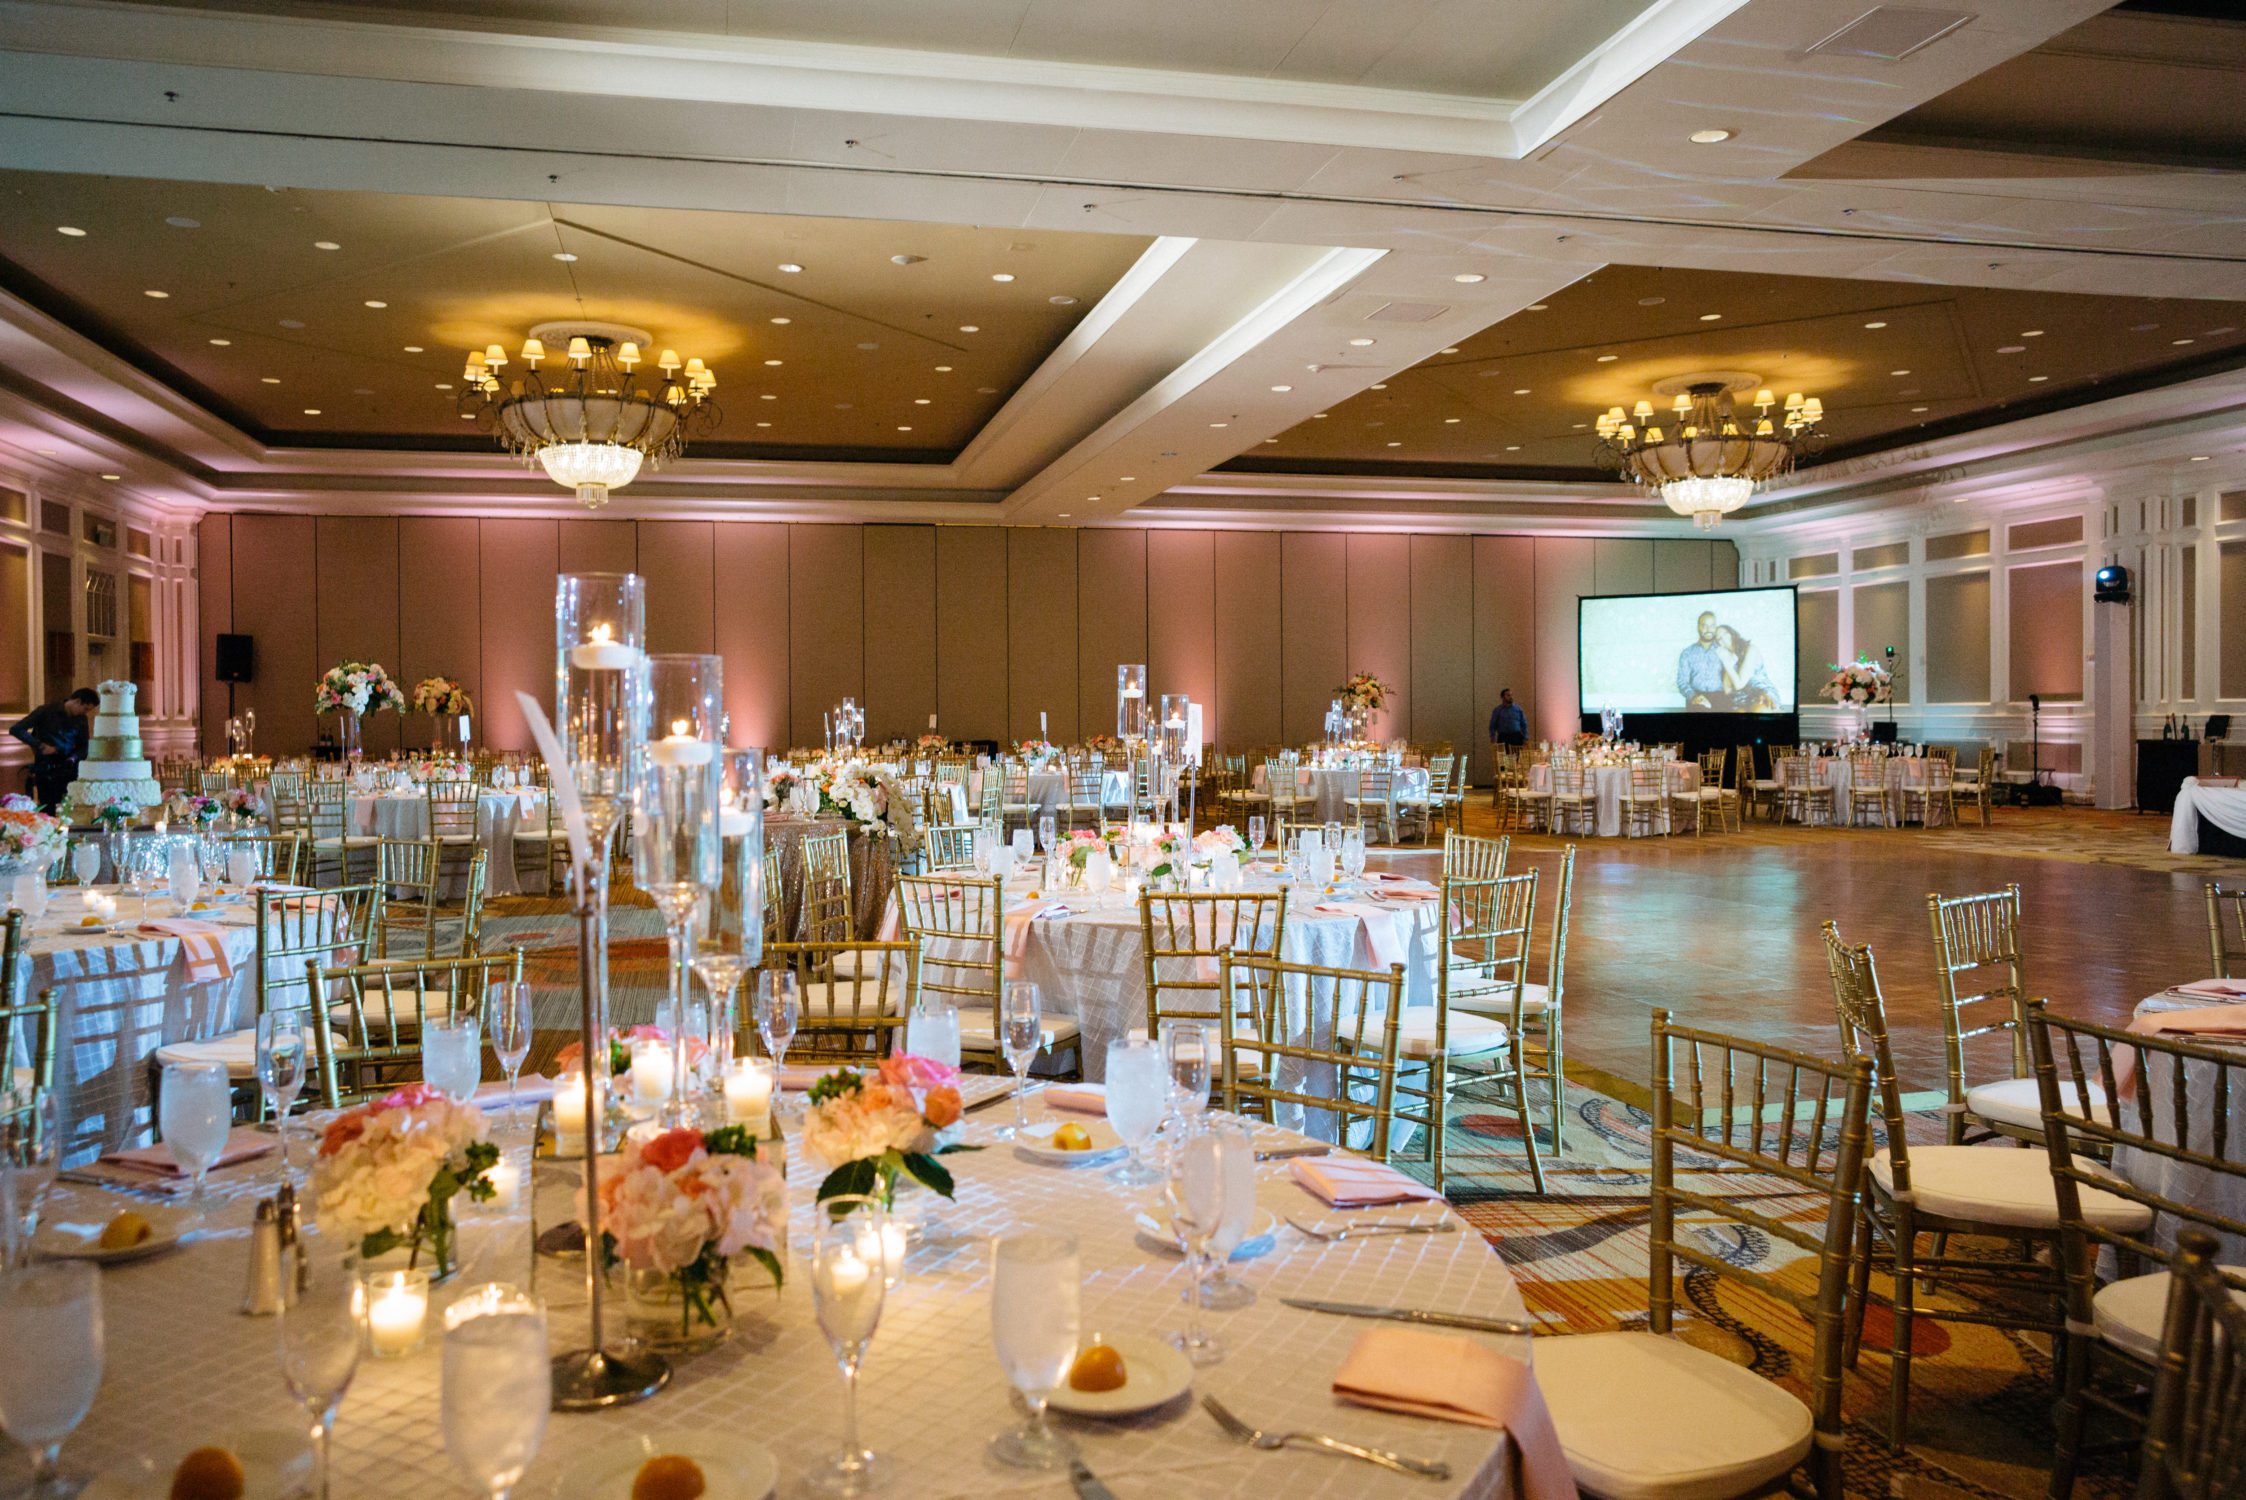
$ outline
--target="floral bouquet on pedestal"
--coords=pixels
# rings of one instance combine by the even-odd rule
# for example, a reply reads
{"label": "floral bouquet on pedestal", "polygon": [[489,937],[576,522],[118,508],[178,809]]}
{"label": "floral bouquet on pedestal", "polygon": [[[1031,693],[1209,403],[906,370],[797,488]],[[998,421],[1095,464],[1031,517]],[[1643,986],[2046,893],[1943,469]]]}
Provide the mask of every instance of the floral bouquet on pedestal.
{"label": "floral bouquet on pedestal", "polygon": [[950,741],[945,735],[931,732],[918,736],[914,742],[914,749],[922,755],[941,754],[950,749]]}
{"label": "floral bouquet on pedestal", "polygon": [[751,1256],[781,1285],[787,1229],[786,1181],[779,1171],[755,1160],[756,1140],[744,1126],[728,1126],[717,1130],[673,1129],[642,1140],[626,1137],[615,1165],[600,1178],[604,1258],[628,1267],[632,1324],[641,1337],[664,1348],[694,1349],[712,1346],[730,1333],[733,1317],[728,1284],[733,1257]]}
{"label": "floral bouquet on pedestal", "polygon": [[1866,706],[1890,701],[1892,694],[1891,676],[1885,667],[1864,659],[1846,666],[1833,665],[1833,675],[1820,689],[1820,695],[1831,702],[1845,706]]}
{"label": "floral bouquet on pedestal", "polygon": [[1014,746],[1017,756],[1030,763],[1039,764],[1060,754],[1057,747],[1050,742],[1042,739],[1025,739]]}
{"label": "floral bouquet on pedestal", "polygon": [[0,800],[0,867],[43,870],[62,853],[67,841],[68,825],[63,819],[39,812],[32,799],[18,794],[9,794]]}
{"label": "floral bouquet on pedestal", "polygon": [[1376,712],[1383,708],[1390,689],[1371,673],[1357,673],[1335,691],[1335,696],[1341,698],[1353,710]]}
{"label": "floral bouquet on pedestal", "polygon": [[1097,734],[1087,738],[1083,743],[1083,749],[1103,754],[1123,749],[1123,742],[1115,736],[1104,734]]}
{"label": "floral bouquet on pedestal", "polygon": [[463,715],[473,713],[472,701],[466,690],[454,679],[438,676],[422,680],[413,690],[412,705],[415,711],[429,715]]}
{"label": "floral bouquet on pedestal", "polygon": [[957,1122],[963,1112],[957,1070],[928,1058],[899,1053],[882,1061],[874,1077],[840,1069],[817,1080],[811,1087],[802,1140],[805,1151],[831,1169],[815,1193],[819,1202],[843,1195],[868,1195],[892,1205],[900,1173],[949,1199],[954,1193],[954,1179],[937,1157],[980,1147],[936,1144],[938,1132]]}
{"label": "floral bouquet on pedestal", "polygon": [[214,825],[225,810],[224,804],[217,798],[200,794],[193,795],[175,794],[166,804],[167,815],[174,821],[190,824],[197,829],[206,831]]}
{"label": "floral bouquet on pedestal", "polygon": [[472,1201],[486,1201],[496,1194],[488,1175],[501,1153],[485,1139],[485,1121],[479,1108],[456,1102],[426,1083],[416,1083],[337,1117],[327,1125],[314,1166],[312,1185],[316,1213],[323,1226],[359,1239],[362,1257],[370,1259],[404,1247],[410,1266],[417,1264],[425,1244],[435,1264],[432,1280],[448,1276],[453,1268],[452,1198],[465,1190]]}
{"label": "floral bouquet on pedestal", "polygon": [[403,711],[406,705],[406,697],[380,664],[346,661],[329,670],[320,680],[315,692],[315,712],[322,715],[342,712],[359,715],[383,709]]}

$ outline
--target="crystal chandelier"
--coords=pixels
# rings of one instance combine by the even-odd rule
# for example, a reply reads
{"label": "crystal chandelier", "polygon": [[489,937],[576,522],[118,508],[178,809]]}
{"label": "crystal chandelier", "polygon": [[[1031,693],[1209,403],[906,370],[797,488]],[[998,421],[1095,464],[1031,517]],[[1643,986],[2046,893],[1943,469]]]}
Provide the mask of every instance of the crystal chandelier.
{"label": "crystal chandelier", "polygon": [[[605,505],[610,490],[630,483],[644,467],[654,469],[684,451],[689,434],[700,435],[718,425],[714,376],[699,358],[684,359],[667,347],[651,362],[642,351],[653,338],[640,330],[581,324],[545,324],[531,330],[516,356],[522,372],[507,376],[508,354],[498,343],[467,353],[462,407],[526,464],[535,459],[554,482],[572,490],[588,509]],[[564,360],[553,362],[545,347],[547,339],[565,344]]]}
{"label": "crystal chandelier", "polygon": [[1630,414],[1617,405],[1600,415],[1597,425],[1601,463],[1619,469],[1625,478],[1653,490],[1677,515],[1690,517],[1699,530],[1713,529],[1723,517],[1742,506],[1764,482],[1793,468],[1798,458],[1814,454],[1822,445],[1822,406],[1817,397],[1789,394],[1778,419],[1770,414],[1777,401],[1768,388],[1754,392],[1755,417],[1742,417],[1735,408],[1729,382],[1695,379],[1674,396],[1672,428],[1654,425],[1655,409],[1649,400],[1640,400]]}

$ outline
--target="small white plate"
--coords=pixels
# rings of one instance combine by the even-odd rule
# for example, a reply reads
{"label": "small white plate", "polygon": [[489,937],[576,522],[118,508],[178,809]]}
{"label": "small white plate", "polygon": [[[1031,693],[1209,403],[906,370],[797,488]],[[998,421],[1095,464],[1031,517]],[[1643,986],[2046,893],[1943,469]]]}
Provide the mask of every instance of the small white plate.
{"label": "small white plate", "polygon": [[282,1429],[252,1429],[199,1437],[171,1439],[95,1479],[80,1494],[82,1500],[168,1500],[176,1468],[189,1452],[202,1447],[222,1447],[233,1453],[244,1469],[244,1500],[278,1500],[303,1493],[313,1474],[313,1455],[305,1432]]}
{"label": "small white plate", "polygon": [[78,935],[82,936],[105,935],[123,930],[128,925],[122,922],[87,925],[76,920],[63,925],[57,935],[63,936]]}
{"label": "small white plate", "polygon": [[[1098,1118],[1088,1117],[1071,1121],[1054,1120],[1034,1134],[1015,1141],[1018,1152],[1041,1164],[1075,1167],[1110,1161],[1124,1149],[1121,1139],[1110,1124]],[[1065,1123],[1076,1123],[1090,1136],[1091,1146],[1085,1150],[1066,1150],[1052,1145],[1053,1134]]]}
{"label": "small white plate", "polygon": [[[1140,1243],[1161,1253],[1181,1256],[1184,1252],[1174,1233],[1166,1209],[1141,1207],[1134,1214],[1134,1222],[1139,1232],[1137,1237]],[[1277,1217],[1270,1209],[1257,1205],[1247,1234],[1226,1259],[1233,1261],[1249,1260],[1268,1253],[1274,1246],[1278,1222]]]}
{"label": "small white plate", "polygon": [[1176,1399],[1192,1387],[1193,1367],[1184,1354],[1163,1340],[1138,1335],[1091,1333],[1084,1344],[1105,1344],[1117,1350],[1125,1362],[1125,1383],[1116,1389],[1096,1392],[1075,1390],[1064,1384],[1050,1395],[1049,1404],[1055,1410],[1081,1416],[1121,1416],[1147,1411]]}
{"label": "small white plate", "polygon": [[116,1249],[103,1249],[98,1242],[102,1226],[97,1226],[92,1234],[83,1236],[62,1228],[53,1222],[43,1223],[33,1236],[33,1249],[43,1257],[54,1259],[81,1259],[104,1265],[117,1264],[144,1259],[172,1249],[179,1243],[184,1214],[153,1205],[144,1205],[133,1209],[149,1222],[153,1231],[149,1238],[133,1246]]}
{"label": "small white plate", "polygon": [[767,1500],[777,1485],[780,1471],[776,1456],[764,1445],[717,1430],[689,1429],[657,1435],[645,1434],[605,1444],[588,1456],[572,1461],[554,1492],[556,1500],[628,1500],[640,1468],[651,1458],[668,1455],[690,1458],[702,1469],[706,1483],[703,1500]]}

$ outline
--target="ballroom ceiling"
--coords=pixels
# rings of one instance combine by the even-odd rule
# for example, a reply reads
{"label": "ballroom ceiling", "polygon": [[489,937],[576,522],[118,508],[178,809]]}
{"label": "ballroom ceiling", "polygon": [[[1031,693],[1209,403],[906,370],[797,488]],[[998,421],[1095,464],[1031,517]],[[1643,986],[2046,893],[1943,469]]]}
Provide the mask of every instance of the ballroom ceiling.
{"label": "ballroom ceiling", "polygon": [[2246,307],[2219,302],[2056,294],[1613,265],[1278,435],[1234,461],[1234,469],[1591,478],[1596,414],[1652,396],[1653,384],[1705,371],[1748,373],[1778,392],[1816,394],[1826,405],[1829,460],[2106,396],[2139,383],[2162,383],[2246,362]]}
{"label": "ballroom ceiling", "polygon": [[454,406],[465,350],[497,342],[513,353],[532,324],[576,317],[634,325],[715,370],[723,421],[701,455],[936,461],[959,450],[1151,243],[1139,236],[252,187],[32,172],[0,172],[0,283],[239,427],[277,445],[489,449]]}

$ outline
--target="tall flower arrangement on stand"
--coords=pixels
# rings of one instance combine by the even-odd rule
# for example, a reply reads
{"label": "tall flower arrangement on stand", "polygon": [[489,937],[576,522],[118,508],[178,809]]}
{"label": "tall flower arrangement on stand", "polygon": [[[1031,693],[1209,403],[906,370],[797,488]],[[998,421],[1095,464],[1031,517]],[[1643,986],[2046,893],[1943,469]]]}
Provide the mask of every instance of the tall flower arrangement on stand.
{"label": "tall flower arrangement on stand", "polygon": [[473,710],[471,697],[460,683],[447,677],[435,676],[423,680],[415,686],[412,696],[412,706],[416,712],[433,716],[443,715],[452,716],[471,714]]}
{"label": "tall flower arrangement on stand", "polygon": [[380,664],[346,661],[332,668],[320,679],[315,692],[315,713],[324,715],[341,712],[357,715],[384,709],[403,711],[407,705],[404,694]]}
{"label": "tall flower arrangement on stand", "polygon": [[1892,701],[1892,680],[1886,668],[1866,658],[1845,666],[1833,665],[1833,675],[1820,689],[1820,695],[1830,701],[1845,706],[1866,706]]}
{"label": "tall flower arrangement on stand", "polygon": [[1357,673],[1335,691],[1335,696],[1342,698],[1351,708],[1368,712],[1377,712],[1384,707],[1386,698],[1391,690],[1372,673]]}

